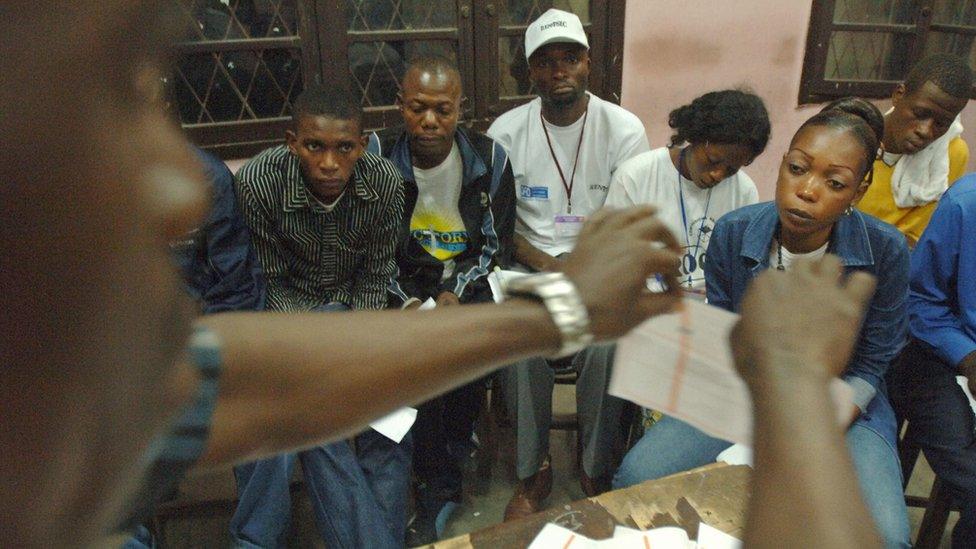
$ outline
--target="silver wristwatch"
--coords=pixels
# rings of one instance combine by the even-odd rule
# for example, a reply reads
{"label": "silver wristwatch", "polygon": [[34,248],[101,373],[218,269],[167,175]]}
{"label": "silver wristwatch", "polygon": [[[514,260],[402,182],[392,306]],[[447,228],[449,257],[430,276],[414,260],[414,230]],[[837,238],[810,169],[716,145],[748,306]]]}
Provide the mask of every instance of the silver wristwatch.
{"label": "silver wristwatch", "polygon": [[593,336],[590,330],[588,312],[575,286],[563,273],[555,272],[528,275],[511,280],[504,287],[505,296],[522,296],[540,299],[546,307],[562,336],[562,347],[552,358],[567,356],[580,351],[593,341]]}

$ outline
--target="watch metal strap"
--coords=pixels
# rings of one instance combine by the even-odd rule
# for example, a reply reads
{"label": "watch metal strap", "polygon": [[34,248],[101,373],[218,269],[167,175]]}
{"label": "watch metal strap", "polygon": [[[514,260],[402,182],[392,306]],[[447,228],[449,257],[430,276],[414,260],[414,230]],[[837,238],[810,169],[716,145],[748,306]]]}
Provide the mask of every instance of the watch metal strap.
{"label": "watch metal strap", "polygon": [[540,299],[546,307],[562,336],[562,344],[560,350],[552,358],[568,356],[582,350],[594,340],[590,329],[588,312],[574,284],[562,273],[556,272],[529,275],[512,280],[506,285],[505,294],[516,296],[526,296]]}

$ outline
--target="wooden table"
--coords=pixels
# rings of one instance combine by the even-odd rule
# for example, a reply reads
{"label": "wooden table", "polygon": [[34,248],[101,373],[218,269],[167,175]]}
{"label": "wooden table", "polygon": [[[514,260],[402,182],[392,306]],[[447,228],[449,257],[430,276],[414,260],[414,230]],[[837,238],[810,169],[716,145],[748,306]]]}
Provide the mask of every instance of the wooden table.
{"label": "wooden table", "polygon": [[646,482],[625,489],[617,490],[538,513],[520,520],[500,524],[462,536],[438,542],[428,547],[440,549],[527,547],[546,523],[553,522],[592,539],[604,539],[610,537],[616,525],[645,529],[667,526],[679,526],[686,530],[692,539],[697,538],[698,525],[701,521],[741,539],[743,533],[751,468],[744,466],[731,466],[724,464],[714,464],[665,478]]}

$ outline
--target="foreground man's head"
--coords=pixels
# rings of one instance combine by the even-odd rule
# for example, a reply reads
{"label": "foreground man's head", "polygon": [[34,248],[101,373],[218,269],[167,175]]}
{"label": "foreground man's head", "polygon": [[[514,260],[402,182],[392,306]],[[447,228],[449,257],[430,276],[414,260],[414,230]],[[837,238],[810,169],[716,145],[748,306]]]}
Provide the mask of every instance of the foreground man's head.
{"label": "foreground man's head", "polygon": [[4,413],[0,467],[8,480],[0,505],[4,546],[82,544],[110,523],[148,441],[183,399],[169,389],[188,328],[188,305],[168,254],[168,243],[196,224],[206,210],[206,196],[195,161],[178,131],[161,111],[152,109],[137,81],[146,67],[158,63],[162,47],[171,41],[171,25],[155,2],[110,0],[59,4],[57,8],[16,0],[0,6],[0,71],[2,75],[0,131],[4,143],[0,157],[4,193],[1,212],[4,310],[0,342],[5,377],[0,389]]}

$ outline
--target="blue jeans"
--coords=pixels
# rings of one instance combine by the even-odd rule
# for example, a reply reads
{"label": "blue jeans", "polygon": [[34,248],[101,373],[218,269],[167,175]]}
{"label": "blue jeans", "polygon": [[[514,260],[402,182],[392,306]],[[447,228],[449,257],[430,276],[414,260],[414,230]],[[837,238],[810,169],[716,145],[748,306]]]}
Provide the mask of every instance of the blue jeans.
{"label": "blue jeans", "polygon": [[956,381],[954,367],[945,363],[922,343],[911,342],[889,374],[889,385],[895,409],[908,419],[909,427],[935,473],[951,490],[957,502],[961,505],[960,517],[952,533],[952,547],[956,549],[976,547],[976,420],[967,397]]}
{"label": "blue jeans", "polygon": [[[296,461],[301,461],[305,481],[320,534],[329,548],[402,548],[405,538],[407,502],[409,490],[412,444],[409,434],[398,444],[369,428],[352,439],[324,445],[293,454],[285,454],[235,467],[239,499],[230,527],[234,546],[271,548],[282,546],[290,519],[291,503],[289,484]],[[325,311],[341,311],[349,308],[341,304],[328,304],[316,310]]]}
{"label": "blue jeans", "polygon": [[155,541],[150,531],[145,526],[139,525],[132,533],[131,537],[122,543],[121,549],[155,549],[156,545]]}
{"label": "blue jeans", "polygon": [[[885,542],[886,547],[910,547],[910,531],[901,480],[901,470],[896,451],[883,437],[865,426],[855,423],[847,432],[846,438],[863,497]],[[667,416],[646,431],[643,437],[626,455],[613,480],[613,489],[630,486],[646,480],[660,478],[714,462],[719,454],[732,444],[712,437],[684,422]]]}

